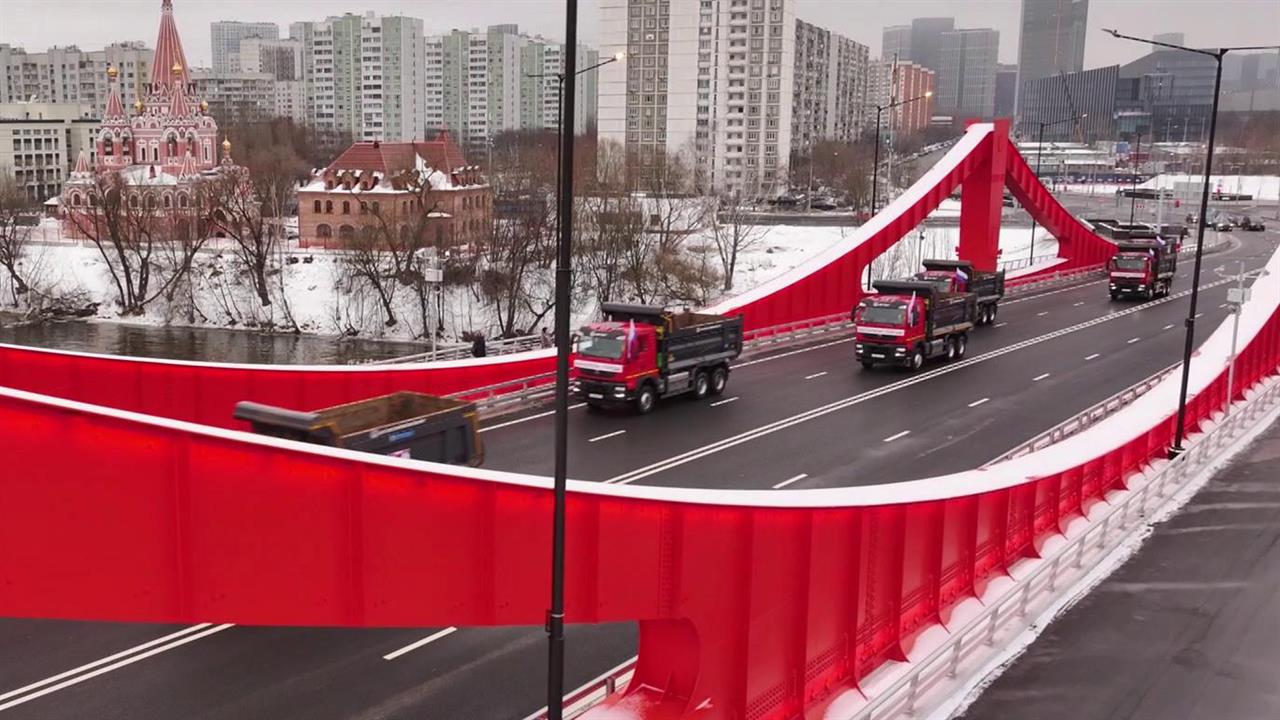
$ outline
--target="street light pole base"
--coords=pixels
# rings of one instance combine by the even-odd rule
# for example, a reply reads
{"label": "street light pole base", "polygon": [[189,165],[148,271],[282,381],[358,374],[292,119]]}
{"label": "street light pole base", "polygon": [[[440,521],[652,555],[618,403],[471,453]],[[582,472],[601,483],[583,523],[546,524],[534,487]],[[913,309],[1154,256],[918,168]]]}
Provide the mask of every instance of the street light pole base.
{"label": "street light pole base", "polygon": [[1185,452],[1185,449],[1178,445],[1175,445],[1168,448],[1168,460],[1173,460],[1175,459]]}

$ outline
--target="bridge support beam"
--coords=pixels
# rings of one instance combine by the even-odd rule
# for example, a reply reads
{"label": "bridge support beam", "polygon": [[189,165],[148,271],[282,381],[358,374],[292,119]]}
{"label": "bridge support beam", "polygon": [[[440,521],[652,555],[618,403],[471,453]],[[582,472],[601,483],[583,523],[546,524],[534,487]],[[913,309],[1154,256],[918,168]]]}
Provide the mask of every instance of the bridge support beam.
{"label": "bridge support beam", "polygon": [[972,262],[976,270],[996,270],[999,253],[999,237],[1005,174],[1007,164],[1009,119],[998,119],[992,122],[994,129],[990,136],[988,149],[978,166],[962,182],[959,257]]}

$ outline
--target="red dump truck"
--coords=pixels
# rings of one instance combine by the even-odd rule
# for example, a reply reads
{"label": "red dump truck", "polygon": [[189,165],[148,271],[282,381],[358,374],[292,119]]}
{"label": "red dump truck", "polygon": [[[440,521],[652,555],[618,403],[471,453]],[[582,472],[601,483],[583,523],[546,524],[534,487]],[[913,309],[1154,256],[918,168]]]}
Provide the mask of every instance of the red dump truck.
{"label": "red dump truck", "polygon": [[999,302],[1003,297],[1005,289],[1005,271],[977,271],[969,261],[958,260],[926,259],[922,263],[924,270],[913,276],[916,280],[937,283],[941,291],[955,293],[971,292],[976,295],[977,311],[975,325],[993,324],[997,316]]}
{"label": "red dump truck", "polygon": [[957,359],[965,355],[969,333],[977,323],[978,314],[977,295],[971,292],[952,292],[945,290],[935,281],[907,280],[884,280],[873,283],[878,294],[864,298],[854,310],[855,333],[855,358],[867,369],[883,364],[919,370],[927,359],[937,357]]}
{"label": "red dump truck", "polygon": [[694,313],[687,310],[678,312],[652,306],[604,302],[602,309],[605,320],[585,326],[581,331],[574,363],[578,374],[578,395],[591,407],[631,404],[640,415],[650,412],[660,397],[685,393],[696,399],[723,394],[729,377],[730,363],[740,355],[743,345],[743,320],[741,316],[724,316]]}
{"label": "red dump truck", "polygon": [[1169,295],[1176,271],[1177,253],[1176,245],[1157,239],[1125,240],[1116,242],[1117,251],[1108,263],[1110,296],[1112,300],[1136,296],[1148,299]]}

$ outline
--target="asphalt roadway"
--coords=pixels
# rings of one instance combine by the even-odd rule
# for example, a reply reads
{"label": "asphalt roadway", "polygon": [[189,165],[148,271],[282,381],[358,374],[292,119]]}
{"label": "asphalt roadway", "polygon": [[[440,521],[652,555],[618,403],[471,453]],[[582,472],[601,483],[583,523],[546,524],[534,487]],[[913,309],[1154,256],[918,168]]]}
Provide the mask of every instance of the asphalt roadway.
{"label": "asphalt roadway", "polygon": [[[672,398],[647,417],[573,409],[570,426],[571,476],[595,481],[730,488],[823,487],[900,481],[960,470],[983,462],[1178,360],[1191,264],[1184,261],[1170,301],[1112,303],[1101,281],[1005,302],[997,326],[974,333],[966,363],[932,363],[919,376],[890,370],[863,371],[854,361],[848,339],[785,350],[737,365],[725,395],[714,403]],[[337,630],[219,626],[171,626],[0,620],[0,714],[17,719],[114,719],[323,720],[331,718],[522,719],[544,704],[546,642],[540,628]],[[535,473],[550,472],[552,422],[544,412],[533,411],[486,427],[487,467]],[[635,654],[634,625],[569,626],[567,682],[573,688]],[[1209,270],[1228,259],[1259,266],[1280,240],[1273,227],[1266,233],[1235,233],[1229,249],[1206,257],[1200,338],[1225,318],[1225,285]]]}
{"label": "asphalt roadway", "polygon": [[1280,718],[1280,423],[1274,423],[1244,454],[1210,481],[1179,514],[1158,526],[1142,548],[1125,564],[1044,631],[1037,641],[1002,674],[962,716],[967,720],[1001,720],[1012,718],[1047,720],[1257,720]]}

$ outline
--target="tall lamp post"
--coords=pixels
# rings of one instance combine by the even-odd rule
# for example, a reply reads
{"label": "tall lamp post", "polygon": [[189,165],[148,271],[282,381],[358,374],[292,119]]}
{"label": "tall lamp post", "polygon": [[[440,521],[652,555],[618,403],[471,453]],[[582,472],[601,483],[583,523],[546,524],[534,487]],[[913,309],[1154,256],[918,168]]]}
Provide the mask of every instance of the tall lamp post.
{"label": "tall lamp post", "polygon": [[[873,181],[871,202],[870,217],[874,217],[877,211],[878,199],[878,180],[881,116],[884,111],[899,107],[914,102],[932,97],[933,91],[928,91],[922,95],[881,106],[877,105],[876,110],[875,145],[873,155]],[[871,287],[871,263],[868,261],[867,272],[867,288]]]}
{"label": "tall lamp post", "polygon": [[[1074,122],[1088,117],[1088,113],[1075,117],[1071,117],[1049,122],[1038,122],[1037,149],[1035,171],[1037,182],[1040,178],[1041,164],[1041,158],[1044,141],[1044,132],[1046,128],[1069,122]],[[1034,261],[1034,234],[1036,227],[1036,221],[1033,215],[1029,245],[1028,268]]]}
{"label": "tall lamp post", "polygon": [[1216,69],[1201,197],[1199,212],[1200,221],[1197,225],[1197,242],[1193,273],[1193,283],[1188,312],[1185,322],[1186,331],[1174,444],[1169,451],[1171,458],[1182,454],[1185,435],[1185,419],[1190,367],[1194,346],[1195,321],[1202,264],[1206,218],[1213,154],[1216,135],[1216,121],[1220,95],[1223,59],[1228,52],[1235,50],[1280,50],[1280,45],[1227,47],[1212,49],[1198,49],[1121,34],[1116,29],[1106,29],[1108,33],[1117,38],[1209,56],[1216,60]]}
{"label": "tall lamp post", "polygon": [[1136,198],[1136,192],[1138,184],[1141,141],[1141,131],[1139,130],[1137,134],[1136,148],[1132,157],[1132,185],[1130,194],[1131,200],[1131,210],[1129,224],[1132,226],[1135,220]]}

